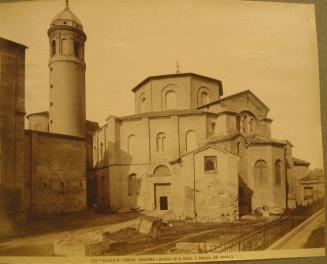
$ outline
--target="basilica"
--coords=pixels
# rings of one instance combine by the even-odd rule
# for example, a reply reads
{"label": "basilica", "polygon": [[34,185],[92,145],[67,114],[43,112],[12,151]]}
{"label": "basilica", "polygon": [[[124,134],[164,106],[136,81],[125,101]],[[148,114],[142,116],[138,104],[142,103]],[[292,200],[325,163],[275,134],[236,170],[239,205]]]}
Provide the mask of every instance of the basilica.
{"label": "basilica", "polygon": [[[284,139],[274,139],[271,134],[272,119],[268,116],[270,108],[249,90],[226,96],[221,80],[191,72],[168,74],[147,77],[131,89],[135,99],[135,112],[127,116],[108,115],[103,126],[99,127],[98,123],[86,120],[85,87],[85,43],[87,38],[80,20],[70,9],[67,1],[65,9],[52,19],[48,32],[50,52],[49,57],[49,110],[26,115],[28,128],[24,130],[24,66],[25,46],[1,38],[1,72],[7,74],[1,75],[0,103],[0,181],[2,194],[6,193],[6,199],[0,197],[2,202],[0,216],[4,223],[23,221],[28,215],[47,216],[80,212],[94,207],[114,212],[131,210],[169,212],[177,219],[204,222],[234,221],[244,214],[248,214],[261,207],[293,208],[322,194],[323,187],[319,189],[316,184],[299,183],[308,173],[310,163],[292,156],[292,143]],[[5,89],[15,84],[17,90]],[[14,98],[5,101],[1,98]]]}

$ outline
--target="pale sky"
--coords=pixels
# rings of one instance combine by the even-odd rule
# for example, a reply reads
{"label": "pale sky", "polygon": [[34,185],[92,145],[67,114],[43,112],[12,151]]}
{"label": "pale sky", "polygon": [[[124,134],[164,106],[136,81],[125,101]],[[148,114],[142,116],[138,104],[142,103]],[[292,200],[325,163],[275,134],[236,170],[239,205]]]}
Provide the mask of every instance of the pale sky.
{"label": "pale sky", "polygon": [[[225,96],[248,89],[255,93],[271,110],[268,117],[273,118],[272,131],[273,138],[290,140],[294,144],[293,152],[294,156],[311,162],[311,168],[323,166],[321,133],[317,42],[314,9],[313,4],[294,4],[221,0],[95,0],[70,0],[70,8],[81,20],[88,38],[86,44],[85,56],[86,66],[87,119],[103,123],[108,114],[120,116],[134,114],[134,97],[131,89],[148,76],[174,73],[177,58],[181,65],[181,72],[193,72],[222,80]],[[49,45],[47,32],[51,19],[65,7],[65,0],[44,0],[0,3],[0,36],[29,46],[26,57],[26,113],[48,110],[49,100],[48,67]]]}

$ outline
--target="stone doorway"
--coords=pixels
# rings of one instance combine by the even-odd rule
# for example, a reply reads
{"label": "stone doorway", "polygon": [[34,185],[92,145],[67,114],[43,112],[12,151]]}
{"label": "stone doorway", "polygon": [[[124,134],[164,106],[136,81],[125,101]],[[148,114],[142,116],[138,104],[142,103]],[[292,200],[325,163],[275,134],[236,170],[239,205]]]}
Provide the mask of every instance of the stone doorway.
{"label": "stone doorway", "polygon": [[162,183],[158,184],[155,184],[154,187],[155,205],[155,210],[170,210],[170,200],[171,184],[167,183],[164,184]]}

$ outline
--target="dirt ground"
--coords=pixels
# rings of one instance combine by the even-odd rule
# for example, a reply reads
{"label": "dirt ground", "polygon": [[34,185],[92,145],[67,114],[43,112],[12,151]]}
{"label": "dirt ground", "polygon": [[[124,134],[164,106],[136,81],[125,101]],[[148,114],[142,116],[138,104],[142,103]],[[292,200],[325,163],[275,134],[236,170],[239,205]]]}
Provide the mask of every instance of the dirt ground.
{"label": "dirt ground", "polygon": [[[78,231],[95,227],[105,226],[113,226],[125,221],[139,218],[142,214],[136,213],[112,214],[93,214],[89,214],[61,217],[48,219],[36,220],[27,223],[21,227],[15,237],[0,242],[0,255],[33,256],[54,256],[53,241],[64,238],[72,231]],[[110,237],[114,242],[110,250],[106,255],[145,254],[162,254],[167,253],[167,250],[174,247],[177,242],[195,238],[203,239],[207,236],[210,237],[210,232],[215,229],[215,235],[223,236],[227,239],[239,231],[239,224],[227,223],[197,223],[182,221],[169,221],[170,225],[163,226],[160,238],[155,240],[150,237],[138,233],[135,228],[127,228],[110,234]],[[247,220],[241,221],[244,230],[249,230],[264,223],[262,218],[254,220]]]}
{"label": "dirt ground", "polygon": [[[109,252],[105,255],[117,255],[140,254],[165,254],[170,249],[174,247],[177,242],[201,242],[213,240],[223,242],[233,238],[243,232],[248,232],[257,228],[265,223],[265,219],[259,218],[255,220],[245,220],[238,223],[197,223],[181,221],[170,221],[173,227],[165,226],[162,227],[161,234],[158,239],[154,239],[148,236],[144,235],[138,233],[135,228],[128,228],[111,234],[110,237],[114,242],[111,247]],[[129,239],[125,240],[127,236]]]}

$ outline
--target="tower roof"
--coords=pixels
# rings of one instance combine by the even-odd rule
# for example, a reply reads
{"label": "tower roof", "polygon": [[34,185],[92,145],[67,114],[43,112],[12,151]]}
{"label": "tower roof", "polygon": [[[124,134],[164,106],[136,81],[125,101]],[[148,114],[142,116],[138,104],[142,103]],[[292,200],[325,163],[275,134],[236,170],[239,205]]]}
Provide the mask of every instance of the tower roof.
{"label": "tower roof", "polygon": [[59,13],[52,19],[51,24],[53,26],[58,24],[57,22],[59,22],[59,24],[66,24],[65,22],[73,22],[73,24],[77,24],[82,27],[82,24],[80,19],[70,10],[68,0],[66,0],[66,5],[64,10]]}

